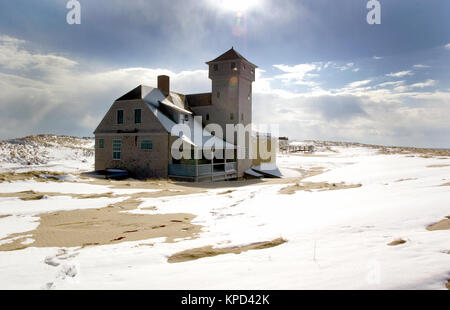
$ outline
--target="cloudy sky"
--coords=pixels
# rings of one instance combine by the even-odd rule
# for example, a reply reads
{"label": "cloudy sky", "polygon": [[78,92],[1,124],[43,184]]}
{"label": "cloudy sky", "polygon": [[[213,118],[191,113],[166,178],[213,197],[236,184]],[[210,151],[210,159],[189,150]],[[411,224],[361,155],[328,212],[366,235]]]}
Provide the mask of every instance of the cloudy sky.
{"label": "cloudy sky", "polygon": [[221,0],[126,0],[81,0],[81,25],[70,25],[66,23],[67,0],[1,0],[0,8],[0,139],[39,133],[49,133],[91,136],[94,129],[114,100],[139,84],[155,86],[157,74],[168,74],[171,78],[171,89],[183,93],[208,92],[211,87],[205,63],[226,51],[232,46],[249,60],[259,66],[253,90],[253,121],[257,123],[279,123],[281,134],[297,139],[314,139],[358,142],[379,144],[450,148],[450,0],[381,0],[381,25],[369,25],[366,21],[368,0]]}

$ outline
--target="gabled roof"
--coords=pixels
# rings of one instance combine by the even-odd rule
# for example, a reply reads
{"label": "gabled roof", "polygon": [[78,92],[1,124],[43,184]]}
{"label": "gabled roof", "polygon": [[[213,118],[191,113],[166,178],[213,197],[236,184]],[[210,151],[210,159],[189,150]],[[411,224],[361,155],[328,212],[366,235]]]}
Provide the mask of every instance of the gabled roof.
{"label": "gabled roof", "polygon": [[139,85],[139,86],[130,91],[116,100],[116,101],[133,100],[138,99],[142,99],[142,85]]}
{"label": "gabled roof", "polygon": [[216,62],[232,60],[237,60],[235,59],[243,60],[257,68],[257,66],[250,62],[240,54],[236,51],[235,51],[233,47],[232,48],[216,58],[215,59],[205,63],[208,64]]}
{"label": "gabled roof", "polygon": [[[171,134],[173,128],[177,123],[164,113],[165,107],[185,114],[193,115],[193,113],[184,108],[184,95],[171,92],[167,97],[160,89],[143,85],[140,85],[115,101],[132,100],[140,99],[146,102],[148,107],[165,130],[170,134]],[[207,146],[213,146],[217,149],[234,149],[235,146],[225,141],[214,136],[202,136],[202,145]],[[185,141],[195,147],[201,147],[193,142],[194,126],[204,129],[202,125],[198,120],[193,117],[189,117],[190,121],[188,123],[190,130],[191,136],[184,135],[180,137]]]}

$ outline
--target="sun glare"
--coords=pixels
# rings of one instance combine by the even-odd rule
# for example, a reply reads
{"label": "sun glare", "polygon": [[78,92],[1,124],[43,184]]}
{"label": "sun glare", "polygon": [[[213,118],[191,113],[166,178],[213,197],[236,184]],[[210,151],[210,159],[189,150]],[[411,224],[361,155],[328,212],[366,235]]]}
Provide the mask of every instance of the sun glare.
{"label": "sun glare", "polygon": [[224,0],[220,1],[214,0],[209,0],[209,2],[222,10],[226,11],[230,11],[240,13],[248,12],[249,10],[254,9],[262,5],[263,0]]}

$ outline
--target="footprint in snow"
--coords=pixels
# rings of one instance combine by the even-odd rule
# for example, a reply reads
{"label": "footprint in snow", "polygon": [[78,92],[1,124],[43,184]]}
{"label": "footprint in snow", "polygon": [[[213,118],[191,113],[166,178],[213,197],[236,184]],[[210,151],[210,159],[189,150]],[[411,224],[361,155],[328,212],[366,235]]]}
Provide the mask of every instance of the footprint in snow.
{"label": "footprint in snow", "polygon": [[53,282],[50,282],[46,283],[43,287],[44,290],[49,290],[55,287],[55,286]]}
{"label": "footprint in snow", "polygon": [[47,256],[44,260],[45,263],[51,266],[55,267],[60,265],[60,263],[56,261],[56,257]]}
{"label": "footprint in snow", "polygon": [[55,267],[60,265],[60,260],[67,260],[75,257],[80,254],[78,252],[74,253],[68,253],[70,252],[66,249],[59,249],[56,255],[54,256],[47,256],[44,260],[45,263],[51,266],[53,266]]}
{"label": "footprint in snow", "polygon": [[51,282],[48,282],[41,288],[47,290],[56,288],[56,283],[59,280],[65,280],[68,278],[73,278],[77,276],[79,268],[73,264],[65,264],[61,265],[62,262],[66,262],[71,259],[79,255],[79,252],[72,253],[66,249],[59,249],[57,253],[53,256],[48,256],[44,259],[44,263],[51,266],[56,267],[61,266],[56,274],[55,281]]}
{"label": "footprint in snow", "polygon": [[72,278],[76,276],[78,272],[77,273],[77,269],[75,265],[63,265],[57,277],[58,278],[60,278],[64,280],[67,277],[72,277]]}

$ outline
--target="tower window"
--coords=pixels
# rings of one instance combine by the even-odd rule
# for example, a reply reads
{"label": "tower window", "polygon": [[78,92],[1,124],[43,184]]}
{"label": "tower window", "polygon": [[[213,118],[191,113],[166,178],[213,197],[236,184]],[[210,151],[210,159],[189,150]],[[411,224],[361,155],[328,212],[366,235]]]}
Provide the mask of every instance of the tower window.
{"label": "tower window", "polygon": [[208,122],[209,118],[209,114],[206,114],[206,119]]}
{"label": "tower window", "polygon": [[234,118],[234,114],[232,113],[230,113],[230,120],[233,120]]}
{"label": "tower window", "polygon": [[124,111],[122,110],[118,110],[117,113],[117,124],[123,124],[124,120]]}
{"label": "tower window", "polygon": [[218,64],[214,64],[214,71],[218,71]]}

